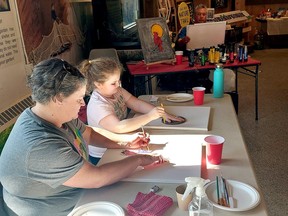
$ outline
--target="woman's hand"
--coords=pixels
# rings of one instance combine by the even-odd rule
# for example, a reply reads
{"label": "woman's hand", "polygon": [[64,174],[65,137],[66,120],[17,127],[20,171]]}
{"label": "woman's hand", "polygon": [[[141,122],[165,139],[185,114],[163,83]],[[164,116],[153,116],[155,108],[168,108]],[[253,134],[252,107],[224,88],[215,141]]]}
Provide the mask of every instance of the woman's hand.
{"label": "woman's hand", "polygon": [[154,164],[161,164],[167,161],[165,160],[164,159],[161,155],[156,156],[150,155],[136,155],[131,157],[139,157],[139,158],[141,161],[139,166],[146,166]]}

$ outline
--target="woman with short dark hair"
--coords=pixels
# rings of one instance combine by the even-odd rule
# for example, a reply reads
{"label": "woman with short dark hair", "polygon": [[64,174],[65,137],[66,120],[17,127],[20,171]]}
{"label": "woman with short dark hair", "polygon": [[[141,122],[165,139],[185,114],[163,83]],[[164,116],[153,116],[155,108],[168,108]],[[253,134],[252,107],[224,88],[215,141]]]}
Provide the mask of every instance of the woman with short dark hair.
{"label": "woman with short dark hair", "polygon": [[128,176],[138,167],[163,162],[162,156],[138,155],[130,156],[122,160],[97,167],[88,162],[88,144],[100,147],[111,148],[139,148],[147,146],[149,138],[136,135],[124,136],[108,133],[110,139],[98,133],[78,120],[78,113],[81,106],[85,105],[83,98],[86,91],[86,79],[76,68],[61,59],[54,58],[41,62],[35,66],[27,81],[32,91],[32,97],[36,104],[31,108],[27,108],[18,118],[5,145],[0,158],[0,180],[3,186],[3,196],[5,209],[9,215],[33,216],[58,215],[67,215],[73,209],[81,194],[81,188],[99,188],[116,182]]}

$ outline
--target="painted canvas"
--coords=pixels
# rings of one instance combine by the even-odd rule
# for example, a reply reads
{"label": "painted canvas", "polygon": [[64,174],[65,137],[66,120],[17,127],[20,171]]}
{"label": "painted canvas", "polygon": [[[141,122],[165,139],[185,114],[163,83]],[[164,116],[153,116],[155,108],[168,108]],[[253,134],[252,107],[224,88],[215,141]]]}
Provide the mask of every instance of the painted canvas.
{"label": "painted canvas", "polygon": [[144,18],[136,20],[139,35],[142,49],[144,58],[144,60],[147,65],[159,62],[169,61],[174,62],[174,52],[171,45],[171,40],[169,36],[169,32],[166,20],[160,17],[156,18]]}
{"label": "painted canvas", "polygon": [[226,0],[212,0],[211,4],[212,8],[226,8],[228,4],[228,1]]}

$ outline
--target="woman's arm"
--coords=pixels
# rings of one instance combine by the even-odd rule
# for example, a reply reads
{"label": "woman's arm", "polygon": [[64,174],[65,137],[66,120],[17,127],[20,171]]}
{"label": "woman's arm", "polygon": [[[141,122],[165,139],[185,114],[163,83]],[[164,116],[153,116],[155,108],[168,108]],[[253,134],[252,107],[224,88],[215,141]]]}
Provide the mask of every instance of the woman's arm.
{"label": "woman's arm", "polygon": [[155,163],[163,163],[164,161],[161,156],[139,155],[133,155],[121,160],[105,164],[98,167],[94,166],[88,162],[84,162],[84,163],[80,170],[72,177],[63,184],[63,185],[71,187],[84,188],[99,188],[103,186],[112,184],[126,177],[135,171],[138,166],[144,166],[149,165]]}
{"label": "woman's arm", "polygon": [[116,134],[101,128],[87,126],[83,134],[83,137],[88,144],[99,147],[119,149],[120,148],[124,148],[133,149],[145,147],[149,144],[150,140],[148,135],[148,137],[144,137],[144,136],[137,133],[133,134]]}

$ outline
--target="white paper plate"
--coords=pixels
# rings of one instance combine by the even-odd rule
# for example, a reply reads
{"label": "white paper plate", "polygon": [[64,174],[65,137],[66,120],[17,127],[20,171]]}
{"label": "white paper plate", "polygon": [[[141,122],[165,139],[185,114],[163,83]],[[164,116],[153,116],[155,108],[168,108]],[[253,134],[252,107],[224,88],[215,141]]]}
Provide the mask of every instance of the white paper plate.
{"label": "white paper plate", "polygon": [[193,99],[193,95],[186,93],[174,93],[176,94],[171,94],[166,97],[167,100],[171,102],[185,102],[189,101]]}
{"label": "white paper plate", "polygon": [[238,181],[232,180],[227,180],[229,191],[231,191],[231,194],[234,200],[234,208],[225,207],[218,204],[217,203],[217,198],[216,181],[211,182],[205,186],[208,198],[213,204],[217,208],[229,211],[244,211],[249,210],[257,206],[260,202],[260,196],[257,190],[253,187],[247,184]]}
{"label": "white paper plate", "polygon": [[114,203],[110,202],[91,202],[93,203],[88,203],[78,207],[71,212],[68,216],[112,216],[125,216],[124,210],[118,205]]}

